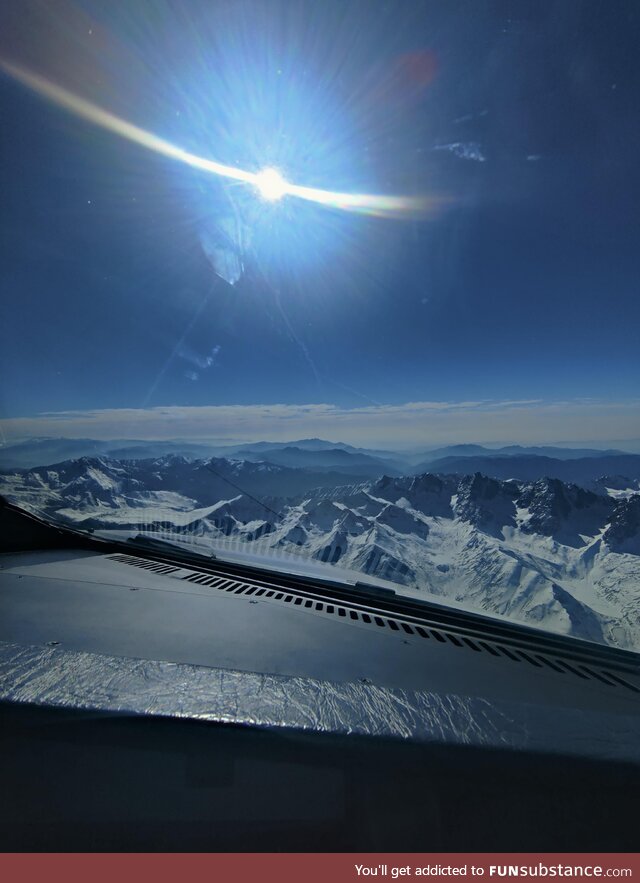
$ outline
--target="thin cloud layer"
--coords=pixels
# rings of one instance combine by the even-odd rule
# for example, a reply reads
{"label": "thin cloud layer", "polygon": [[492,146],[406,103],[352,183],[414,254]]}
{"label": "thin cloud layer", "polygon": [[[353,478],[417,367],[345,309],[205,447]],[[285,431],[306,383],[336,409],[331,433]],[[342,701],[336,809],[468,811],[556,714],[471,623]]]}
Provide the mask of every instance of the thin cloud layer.
{"label": "thin cloud layer", "polygon": [[552,402],[537,400],[509,401],[413,402],[397,405],[385,405],[346,409],[329,404],[222,405],[199,407],[172,406],[143,409],[115,409],[57,412],[0,421],[5,444],[31,437],[93,438],[106,440],[118,438],[215,440],[221,442],[268,440],[279,441],[316,436],[367,447],[381,446],[403,448],[432,443],[477,442],[551,443],[560,441],[589,442],[640,438],[640,401],[577,400]]}

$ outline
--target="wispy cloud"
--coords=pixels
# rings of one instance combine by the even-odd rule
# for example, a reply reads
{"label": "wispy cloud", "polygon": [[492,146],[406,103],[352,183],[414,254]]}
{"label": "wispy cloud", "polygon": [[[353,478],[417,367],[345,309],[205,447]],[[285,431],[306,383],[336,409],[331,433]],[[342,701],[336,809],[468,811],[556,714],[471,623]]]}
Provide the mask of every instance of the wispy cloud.
{"label": "wispy cloud", "polygon": [[413,402],[391,405],[377,405],[348,409],[325,403],[248,405],[226,405],[195,407],[172,406],[138,409],[117,409],[57,412],[0,421],[0,426],[7,443],[26,437],[89,437],[99,439],[127,438],[208,440],[215,437],[217,441],[285,440],[300,437],[317,436],[364,446],[409,447],[422,444],[460,442],[512,442],[541,443],[566,440],[591,442],[640,437],[640,400],[612,401],[592,399],[576,399],[568,401],[531,400],[482,400],[455,402]]}
{"label": "wispy cloud", "polygon": [[454,124],[461,124],[470,122],[485,116],[489,113],[488,109],[484,109],[480,111],[472,113],[465,114],[453,120]]}
{"label": "wispy cloud", "polygon": [[221,345],[216,345],[205,355],[201,355],[181,341],[176,349],[176,355],[191,364],[200,369],[205,369],[213,366],[221,349]]}
{"label": "wispy cloud", "polygon": [[455,142],[433,146],[433,151],[447,151],[462,159],[480,162],[486,162],[486,157],[482,150],[481,145],[477,142],[472,141],[468,142]]}

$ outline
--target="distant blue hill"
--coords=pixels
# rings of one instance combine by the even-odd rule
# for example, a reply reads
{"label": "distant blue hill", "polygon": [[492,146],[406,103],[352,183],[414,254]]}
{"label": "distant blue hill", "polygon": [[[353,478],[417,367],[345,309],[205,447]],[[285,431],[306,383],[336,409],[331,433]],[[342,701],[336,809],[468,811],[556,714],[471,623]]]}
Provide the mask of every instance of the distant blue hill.
{"label": "distant blue hill", "polygon": [[447,457],[468,457],[487,458],[523,456],[545,457],[564,460],[608,456],[619,456],[627,453],[623,451],[612,449],[574,448],[567,448],[555,446],[531,446],[511,445],[498,448],[490,448],[475,444],[462,444],[443,447],[427,452],[415,468],[418,471],[426,471],[432,463]]}
{"label": "distant blue hill", "polygon": [[535,455],[521,456],[445,457],[413,469],[417,475],[424,472],[465,475],[479,472],[489,477],[499,479],[515,479],[523,481],[531,481],[543,478],[553,478],[583,486],[589,485],[602,476],[609,475],[624,476],[632,480],[640,478],[640,455],[628,454],[593,456],[563,460],[556,458]]}
{"label": "distant blue hill", "polygon": [[262,448],[259,452],[246,448],[236,451],[236,457],[245,457],[254,461],[258,459],[263,461],[293,468],[309,468],[344,472],[354,476],[374,478],[385,474],[395,476],[401,475],[407,471],[406,463],[380,458],[359,452],[353,448],[349,450],[341,447],[336,447],[310,450],[291,445],[268,449]]}

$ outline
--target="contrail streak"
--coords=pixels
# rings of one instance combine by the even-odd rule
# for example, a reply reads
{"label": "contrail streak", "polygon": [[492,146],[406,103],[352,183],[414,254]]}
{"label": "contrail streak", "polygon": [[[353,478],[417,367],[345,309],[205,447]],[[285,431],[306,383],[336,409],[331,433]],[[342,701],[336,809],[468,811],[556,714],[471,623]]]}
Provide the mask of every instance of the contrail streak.
{"label": "contrail streak", "polygon": [[[41,76],[15,63],[0,59],[0,68],[23,85],[62,108],[92,123],[146,148],[197,169],[229,179],[245,183],[260,190],[261,172],[251,172],[211,160],[189,152],[108,111]],[[392,217],[415,216],[423,215],[442,201],[437,198],[424,196],[402,196],[344,193],[303,186],[283,181],[284,194],[326,206],[351,211]]]}

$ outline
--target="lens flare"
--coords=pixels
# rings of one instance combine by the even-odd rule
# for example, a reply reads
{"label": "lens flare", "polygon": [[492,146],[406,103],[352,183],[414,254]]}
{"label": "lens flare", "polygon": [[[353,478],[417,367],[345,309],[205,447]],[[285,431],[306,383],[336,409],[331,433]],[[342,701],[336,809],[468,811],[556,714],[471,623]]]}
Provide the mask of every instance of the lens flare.
{"label": "lens flare", "polygon": [[444,200],[440,197],[422,195],[412,196],[379,195],[336,192],[294,184],[286,181],[276,168],[267,168],[257,172],[251,172],[191,153],[129,122],[20,65],[0,58],[0,69],[28,88],[60,107],[102,128],[167,157],[203,171],[253,186],[264,200],[275,201],[290,196],[333,208],[379,216],[403,218],[424,216],[441,205]]}

